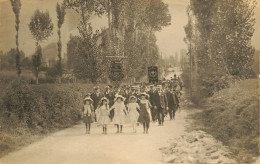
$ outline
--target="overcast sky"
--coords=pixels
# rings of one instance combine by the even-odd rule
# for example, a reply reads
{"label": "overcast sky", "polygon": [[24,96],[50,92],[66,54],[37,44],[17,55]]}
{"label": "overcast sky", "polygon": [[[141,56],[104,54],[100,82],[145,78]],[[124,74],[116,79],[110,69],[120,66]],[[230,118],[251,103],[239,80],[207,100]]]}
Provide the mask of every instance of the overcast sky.
{"label": "overcast sky", "polygon": [[[189,0],[164,0],[169,6],[169,10],[172,16],[172,25],[169,26],[162,29],[162,31],[156,33],[157,38],[157,42],[161,51],[165,57],[186,48],[183,38],[186,36],[183,27],[187,24],[186,8],[188,4]],[[52,36],[46,41],[42,45],[44,46],[52,42],[57,42],[58,36],[57,38],[56,12],[55,10],[57,1],[61,2],[63,0],[21,0],[22,4],[20,30],[19,35],[20,49],[24,51],[26,55],[30,55],[34,52],[35,48],[35,43],[28,28],[30,18],[33,13],[37,8],[43,11],[49,10],[51,16],[54,23],[54,32]],[[9,0],[0,0],[0,50],[3,50],[5,52],[15,47],[15,40],[14,15]],[[66,15],[65,23],[62,28],[63,53],[66,52],[66,43],[68,42],[70,34],[77,34],[77,17],[72,10]],[[255,34],[253,38],[252,43],[257,49],[260,49],[260,24],[259,20],[260,16],[260,4],[259,2],[256,10],[256,14],[257,22],[255,27],[256,29]],[[107,26],[106,19],[102,18],[93,17],[91,21],[95,29],[99,29]],[[256,1],[260,2],[260,0]]]}

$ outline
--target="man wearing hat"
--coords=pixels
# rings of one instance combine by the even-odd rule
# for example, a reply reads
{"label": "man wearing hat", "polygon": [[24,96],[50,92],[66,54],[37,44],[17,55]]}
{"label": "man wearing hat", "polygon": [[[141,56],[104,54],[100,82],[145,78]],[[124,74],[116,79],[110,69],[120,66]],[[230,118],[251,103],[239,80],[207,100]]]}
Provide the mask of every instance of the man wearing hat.
{"label": "man wearing hat", "polygon": [[149,100],[152,106],[151,109],[152,120],[153,122],[157,120],[155,118],[156,114],[156,110],[154,109],[155,103],[154,105],[154,100],[155,90],[154,85],[150,85],[150,90],[148,92],[149,96]]}
{"label": "man wearing hat", "polygon": [[168,109],[168,105],[167,98],[165,92],[164,93],[161,86],[157,86],[157,90],[154,95],[154,108],[156,111],[158,119],[159,125],[159,126],[163,126],[165,114],[164,114],[167,109]]}
{"label": "man wearing hat", "polygon": [[166,92],[168,102],[169,112],[170,118],[171,120],[174,119],[176,110],[177,110],[178,103],[178,99],[177,96],[172,87],[169,87]]}
{"label": "man wearing hat", "polygon": [[[98,85],[97,87],[94,87],[94,93],[91,94],[91,98],[93,101],[94,110],[95,112],[98,106],[99,101],[100,101],[103,96],[101,92],[100,93],[100,89]],[[98,121],[96,119],[95,117],[95,121]]]}
{"label": "man wearing hat", "polygon": [[[110,85],[109,85],[106,87],[105,96],[109,101],[109,107],[113,106],[114,102],[115,94],[112,90],[112,86]],[[114,114],[114,110],[111,110],[110,112],[110,116],[109,116],[111,120],[112,121]]]}

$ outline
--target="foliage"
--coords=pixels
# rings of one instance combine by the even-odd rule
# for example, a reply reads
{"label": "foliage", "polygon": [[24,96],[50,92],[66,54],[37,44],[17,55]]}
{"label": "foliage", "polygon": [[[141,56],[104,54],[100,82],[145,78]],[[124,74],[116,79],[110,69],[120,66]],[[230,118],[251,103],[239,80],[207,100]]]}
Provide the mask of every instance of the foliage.
{"label": "foliage", "polygon": [[[11,50],[6,53],[2,53],[0,56],[0,66],[1,70],[14,70],[16,67],[15,62],[16,64],[15,59],[16,61],[17,50],[13,48]],[[22,67],[28,67],[27,62],[26,64],[27,60],[25,57],[25,55],[23,51],[20,51],[20,55],[21,63]]]}
{"label": "foliage", "polygon": [[[91,80],[105,78],[107,75],[110,59],[104,58],[107,56],[123,56],[128,57],[122,60],[124,66],[125,78],[143,76],[146,72],[146,67],[150,65],[156,65],[158,60],[159,52],[158,46],[156,44],[155,31],[159,31],[164,27],[170,24],[171,18],[167,5],[161,0],[128,0],[130,1],[122,0],[105,0],[85,1],[81,0],[77,1],[73,0],[64,0],[64,3],[67,8],[72,9],[80,15],[80,21],[78,28],[80,34],[80,38],[85,45],[91,45],[92,49],[88,47],[86,48],[78,47],[79,41],[74,40],[79,38],[74,38],[68,44],[68,46],[77,45],[78,50],[74,47],[68,48],[68,63],[70,65],[76,61],[80,62],[74,66],[78,67],[73,71],[77,74],[82,74],[78,77],[88,78],[86,77],[92,77],[90,70],[96,69],[95,78]],[[100,15],[107,14],[108,20],[108,29],[104,29],[99,33],[93,33],[91,25],[89,21],[93,14]],[[89,67],[89,61],[94,61],[97,63]],[[79,54],[86,54],[84,55],[73,55],[74,51],[79,51]],[[92,51],[95,55],[85,55]],[[110,60],[117,60],[115,57]],[[79,71],[83,69],[87,71]]]}
{"label": "foliage", "polygon": [[69,127],[75,124],[78,120],[81,113],[83,97],[89,92],[93,90],[94,84],[67,84],[59,85],[55,84],[29,85],[25,82],[19,80],[11,83],[5,89],[0,100],[0,123],[1,127],[0,146],[0,156],[7,152],[12,151],[20,147],[30,143],[38,136],[59,130],[60,129]]}
{"label": "foliage", "polygon": [[21,55],[19,49],[19,34],[18,36],[19,29],[20,19],[19,19],[21,7],[21,1],[19,0],[10,0],[14,14],[15,14],[15,21],[16,37],[16,54],[15,58],[16,60],[15,64],[16,62],[16,67],[18,76],[20,76],[21,72],[21,65],[20,61]]}
{"label": "foliage", "polygon": [[143,19],[145,25],[153,30],[158,31],[160,31],[162,28],[163,27],[170,25],[171,20],[171,16],[168,9],[168,5],[166,4],[161,0],[150,0],[148,1],[148,5],[145,9],[145,16]]}
{"label": "foliage", "polygon": [[89,79],[93,82],[97,82],[96,81],[101,74],[102,73],[100,69],[102,66],[99,61],[105,61],[102,58],[100,51],[97,44],[95,40],[96,38],[95,34],[92,33],[92,29],[89,29],[90,32],[91,30],[91,34],[89,34],[89,39],[85,40],[80,37],[71,37],[70,41],[68,43],[67,49],[68,49],[67,53],[68,57],[68,62],[69,68],[72,68],[77,78],[82,79]]}
{"label": "foliage", "polygon": [[37,44],[36,42],[37,46],[39,41],[40,42],[44,40],[47,40],[48,37],[52,35],[53,28],[53,24],[51,19],[49,15],[49,12],[45,12],[45,13],[38,10],[36,10],[31,18],[30,24],[28,25],[33,37],[36,40]]}
{"label": "foliage", "polygon": [[39,10],[36,10],[34,14],[31,18],[30,24],[28,25],[33,37],[36,41],[36,51],[32,58],[33,66],[33,71],[35,74],[36,78],[36,82],[38,85],[38,75],[40,71],[41,67],[42,51],[41,47],[38,43],[44,40],[47,40],[48,37],[52,35],[53,28],[53,24],[48,11],[44,12],[40,12]]}
{"label": "foliage", "polygon": [[259,96],[256,90],[259,88],[258,79],[252,79],[250,80],[245,80],[233,85],[229,89],[224,89],[216,93],[204,104],[207,109],[206,109],[200,113],[196,113],[193,117],[197,120],[201,120],[204,125],[206,131],[212,134],[216,139],[221,140],[225,144],[230,147],[234,155],[240,163],[253,163],[252,157],[255,157],[259,155]]}
{"label": "foliage", "polygon": [[37,80],[37,85],[38,83],[38,76],[41,69],[42,57],[42,51],[41,46],[37,46],[37,49],[35,53],[32,57],[33,69],[33,73],[34,73]]}
{"label": "foliage", "polygon": [[259,59],[260,55],[260,51],[258,49],[256,52],[255,50],[254,59],[254,65],[253,63],[252,68],[255,74],[258,75],[260,74],[260,68],[259,70],[260,66],[259,64],[260,60],[260,57]]}
{"label": "foliage", "polygon": [[[254,11],[256,4],[254,0],[239,0],[235,1],[229,0],[214,0],[210,1],[204,0],[191,0],[190,5],[187,10],[188,20],[188,24],[184,27],[186,34],[185,42],[187,43],[191,62],[192,72],[192,89],[195,94],[203,98],[200,94],[212,87],[218,85],[219,79],[223,79],[223,76],[228,78],[223,81],[222,85],[229,86],[224,82],[228,80],[231,75],[235,78],[249,78],[253,76],[252,66],[253,62],[254,49],[251,44],[251,39],[254,32],[254,23],[255,25]],[[207,80],[207,82],[202,82],[201,79]],[[209,96],[216,91],[212,90],[212,92]],[[216,75],[213,77],[210,75]]]}
{"label": "foliage", "polygon": [[58,35],[59,39],[57,44],[58,46],[58,58],[57,67],[58,75],[62,76],[62,59],[61,54],[62,48],[61,37],[61,33],[60,28],[61,30],[62,25],[64,22],[66,13],[65,8],[64,6],[59,4],[58,2],[56,8],[56,9],[58,21],[57,26],[58,24]]}

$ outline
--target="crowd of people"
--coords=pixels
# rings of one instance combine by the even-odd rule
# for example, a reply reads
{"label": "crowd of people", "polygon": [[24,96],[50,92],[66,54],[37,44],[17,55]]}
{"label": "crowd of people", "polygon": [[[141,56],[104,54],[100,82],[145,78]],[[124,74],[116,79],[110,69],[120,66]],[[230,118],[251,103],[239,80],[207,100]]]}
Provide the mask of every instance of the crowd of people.
{"label": "crowd of people", "polygon": [[158,126],[163,126],[165,117],[169,116],[172,121],[175,117],[175,112],[180,108],[179,103],[179,99],[181,95],[182,86],[182,82],[180,78],[175,75],[169,80],[164,80],[157,85],[144,83],[136,85],[116,87],[109,85],[105,87],[104,93],[102,93],[100,87],[94,87],[94,92],[85,96],[83,103],[84,105],[82,111],[83,122],[85,123],[86,127],[86,133],[89,134],[91,127],[91,123],[96,122],[103,128],[103,134],[107,134],[107,129],[110,124],[117,126],[117,133],[122,133],[123,129],[123,125],[127,124],[131,124],[133,127],[133,132],[136,133],[136,126],[142,124],[144,130],[143,133],[148,133],[149,127],[151,121],[158,122]]}

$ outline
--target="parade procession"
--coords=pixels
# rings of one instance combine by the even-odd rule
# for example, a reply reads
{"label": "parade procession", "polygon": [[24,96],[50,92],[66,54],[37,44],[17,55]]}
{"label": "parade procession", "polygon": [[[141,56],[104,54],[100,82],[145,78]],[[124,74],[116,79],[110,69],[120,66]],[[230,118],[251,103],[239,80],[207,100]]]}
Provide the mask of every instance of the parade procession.
{"label": "parade procession", "polygon": [[260,44],[260,0],[0,0],[0,164],[169,164],[260,164]]}
{"label": "parade procession", "polygon": [[180,104],[181,92],[183,85],[181,79],[175,75],[169,80],[162,81],[160,84],[148,84],[142,83],[129,86],[115,86],[109,85],[104,88],[104,92],[101,92],[101,88],[97,86],[93,88],[93,93],[86,94],[83,102],[82,115],[83,121],[86,126],[86,134],[90,134],[91,130],[91,124],[95,123],[103,128],[103,134],[107,134],[108,125],[115,125],[117,129],[116,133],[123,133],[123,126],[126,124],[131,124],[133,128],[133,133],[137,133],[136,126],[143,126],[143,133],[147,134],[150,126],[150,122],[157,122],[159,126],[163,126],[165,117],[167,117],[171,120],[174,120],[176,111],[179,110],[180,112]]}

